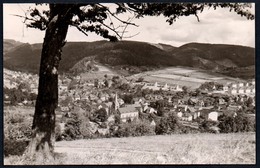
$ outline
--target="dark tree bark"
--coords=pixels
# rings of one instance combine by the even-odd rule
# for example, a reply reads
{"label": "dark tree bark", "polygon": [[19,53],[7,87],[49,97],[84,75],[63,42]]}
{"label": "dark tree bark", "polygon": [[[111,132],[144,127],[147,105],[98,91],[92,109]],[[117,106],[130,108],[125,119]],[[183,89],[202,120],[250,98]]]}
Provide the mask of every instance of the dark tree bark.
{"label": "dark tree bark", "polygon": [[64,46],[69,24],[69,22],[73,16],[71,11],[73,10],[72,5],[56,4],[57,5],[51,4],[50,7],[50,17],[48,25],[46,30],[41,56],[41,60],[39,76],[38,96],[37,98],[33,123],[32,130],[33,128],[33,137],[28,147],[26,152],[26,156],[28,156],[32,159],[40,160],[51,159],[53,158],[53,154],[55,137],[55,110],[57,106],[58,100],[58,71],[59,65],[61,58],[62,47]]}

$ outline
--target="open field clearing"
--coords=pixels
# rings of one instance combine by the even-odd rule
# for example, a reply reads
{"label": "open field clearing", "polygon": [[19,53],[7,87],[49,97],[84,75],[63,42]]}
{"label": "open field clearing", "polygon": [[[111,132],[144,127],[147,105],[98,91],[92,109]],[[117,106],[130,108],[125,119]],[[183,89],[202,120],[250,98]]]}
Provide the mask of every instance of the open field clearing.
{"label": "open field clearing", "polygon": [[153,82],[166,83],[172,85],[176,84],[189,87],[193,89],[198,88],[201,84],[205,82],[214,81],[222,84],[226,84],[227,82],[231,82],[242,81],[242,80],[226,76],[216,73],[208,71],[187,67],[171,67],[162,69],[159,70],[149,71],[131,76],[130,78],[133,78],[138,79],[139,77],[143,77],[145,81],[155,83]]}
{"label": "open field clearing", "polygon": [[[91,164],[255,164],[256,160],[255,147],[255,133],[238,133],[236,134],[181,134],[158,136],[135,137],[123,138],[115,138],[86,140],[66,141],[56,142],[55,147],[55,151],[59,157],[56,158],[55,163],[50,164],[61,164],[65,165],[82,164],[86,165]],[[19,160],[18,159],[12,156],[4,159],[5,164],[23,164],[16,161]]]}
{"label": "open field clearing", "polygon": [[186,77],[175,75],[163,74],[159,74],[157,75],[152,75],[150,76],[161,78],[166,78],[174,80],[179,80],[191,82],[193,81],[199,83],[204,83],[209,81],[207,80],[196,78],[190,77]]}

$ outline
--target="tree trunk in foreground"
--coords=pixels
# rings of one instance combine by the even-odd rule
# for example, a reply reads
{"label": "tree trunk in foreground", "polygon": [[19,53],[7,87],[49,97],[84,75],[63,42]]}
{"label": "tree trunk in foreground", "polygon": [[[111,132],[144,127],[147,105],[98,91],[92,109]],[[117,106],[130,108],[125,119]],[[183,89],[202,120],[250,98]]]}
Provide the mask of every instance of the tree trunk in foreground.
{"label": "tree trunk in foreground", "polygon": [[64,46],[69,24],[72,17],[71,10],[71,5],[58,4],[58,5],[50,4],[50,16],[49,23],[46,30],[42,49],[39,75],[39,79],[38,94],[35,109],[35,111],[32,128],[33,130],[33,136],[29,145],[24,155],[32,160],[41,161],[41,162],[47,159],[53,159],[53,155],[55,138],[55,110],[57,106],[58,102],[58,71],[59,63],[61,59],[61,55],[62,47]]}

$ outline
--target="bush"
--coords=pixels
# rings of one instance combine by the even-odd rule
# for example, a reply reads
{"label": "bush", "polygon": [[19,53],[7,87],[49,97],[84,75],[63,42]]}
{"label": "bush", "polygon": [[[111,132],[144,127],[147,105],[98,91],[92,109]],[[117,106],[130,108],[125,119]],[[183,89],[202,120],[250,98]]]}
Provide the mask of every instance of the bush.
{"label": "bush", "polygon": [[238,113],[237,116],[233,117],[234,116],[229,116],[223,115],[219,117],[219,123],[218,127],[220,128],[220,132],[226,133],[235,132],[246,132],[255,131],[255,122],[249,118],[246,114],[242,113]]}
{"label": "bush", "polygon": [[71,117],[67,119],[66,123],[65,124],[65,129],[61,136],[63,136],[65,140],[71,140],[78,139],[87,138],[91,137],[90,132],[88,129],[88,126],[89,122],[88,118],[84,116],[83,112],[79,111],[73,111],[75,112],[71,112]]}
{"label": "bush", "polygon": [[173,133],[177,132],[180,126],[179,119],[179,118],[176,114],[171,112],[171,113],[168,114],[167,120],[169,128],[171,133]]}
{"label": "bush", "polygon": [[155,129],[155,133],[159,135],[165,134],[169,134],[178,132],[180,131],[180,127],[179,118],[175,115],[177,114],[170,112],[172,113],[170,113],[165,117],[161,118],[160,123],[156,125]]}
{"label": "bush", "polygon": [[4,135],[5,133],[5,138],[13,140],[26,140],[31,139],[32,135],[31,123],[27,122],[22,122],[24,123],[9,124],[5,124]]}
{"label": "bush", "polygon": [[217,127],[218,123],[219,122],[209,120],[205,120],[203,121],[199,124],[199,128],[201,132],[218,133],[213,130],[216,130],[212,128]]}
{"label": "bush", "polygon": [[152,126],[150,125],[149,121],[133,120],[132,122],[128,123],[128,122],[120,124],[114,134],[117,137],[122,137],[137,136],[152,135],[154,134],[154,130]]}
{"label": "bush", "polygon": [[187,126],[180,126],[179,129],[180,133],[187,134],[191,134],[189,133],[193,134],[196,133],[200,133],[200,130],[198,129]]}
{"label": "bush", "polygon": [[30,140],[20,140],[6,139],[5,137],[4,142],[4,156],[15,155],[21,155],[25,152],[27,145],[28,147],[29,141]]}
{"label": "bush", "polygon": [[162,118],[162,120],[161,118],[159,124],[157,124],[155,128],[155,132],[157,135],[161,135],[169,133],[168,132],[168,124],[166,120],[167,119]]}
{"label": "bush", "polygon": [[101,122],[105,122],[107,120],[108,116],[106,110],[103,108],[102,108],[97,111],[96,112],[96,118],[98,118]]}

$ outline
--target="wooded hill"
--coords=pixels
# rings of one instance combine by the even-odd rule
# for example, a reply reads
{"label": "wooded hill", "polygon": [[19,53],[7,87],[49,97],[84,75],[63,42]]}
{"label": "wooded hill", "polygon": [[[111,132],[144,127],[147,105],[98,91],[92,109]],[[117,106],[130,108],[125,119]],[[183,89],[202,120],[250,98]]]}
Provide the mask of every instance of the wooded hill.
{"label": "wooded hill", "polygon": [[[237,75],[236,77],[249,78],[254,77],[255,53],[255,49],[250,47],[240,46],[234,45],[214,44],[189,43],[179,47],[175,47],[165,44],[151,44],[143,42],[131,41],[110,42],[103,40],[105,41],[87,42],[67,42],[63,49],[62,58],[60,65],[60,72],[69,72],[74,65],[83,60],[95,60],[95,61],[108,66],[117,66],[121,65],[132,66],[144,66],[157,68],[161,67],[176,66],[183,66],[192,67],[210,70],[232,76]],[[42,44],[17,43],[20,45],[9,45],[11,40],[4,40],[4,63],[4,67],[13,70],[25,71],[27,72],[38,73]],[[244,75],[234,74],[235,71],[243,73]]]}

